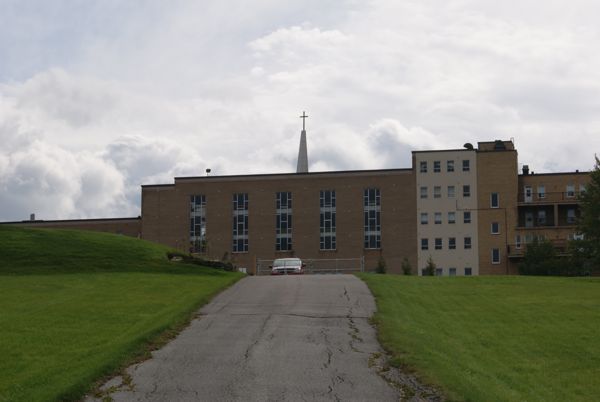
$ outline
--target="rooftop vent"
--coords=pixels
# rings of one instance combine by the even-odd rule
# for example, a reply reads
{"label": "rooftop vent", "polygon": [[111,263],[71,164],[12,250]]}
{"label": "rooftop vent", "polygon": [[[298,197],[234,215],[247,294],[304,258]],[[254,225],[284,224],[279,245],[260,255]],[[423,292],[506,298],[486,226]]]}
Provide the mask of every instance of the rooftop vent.
{"label": "rooftop vent", "polygon": [[523,173],[523,175],[528,175],[529,173],[529,166],[527,165],[523,165],[522,169]]}
{"label": "rooftop vent", "polygon": [[465,148],[469,150],[473,150],[473,145],[470,143],[466,143],[462,146]]}
{"label": "rooftop vent", "polygon": [[502,140],[495,140],[494,145],[494,150],[497,151],[502,150],[506,150],[506,146]]}

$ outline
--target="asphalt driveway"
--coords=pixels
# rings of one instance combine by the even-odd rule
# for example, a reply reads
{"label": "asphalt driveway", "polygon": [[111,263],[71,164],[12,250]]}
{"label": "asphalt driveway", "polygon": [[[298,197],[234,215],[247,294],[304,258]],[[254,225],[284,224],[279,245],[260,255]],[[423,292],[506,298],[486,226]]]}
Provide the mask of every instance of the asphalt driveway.
{"label": "asphalt driveway", "polygon": [[364,401],[368,400],[387,401],[398,400],[399,393],[377,374],[376,369],[368,367],[373,355],[381,351],[368,320],[375,310],[374,300],[365,284],[352,275],[308,275],[273,277],[247,277],[218,296],[201,310],[201,315],[173,341],[154,353],[152,359],[127,368],[131,381],[124,385],[121,378],[112,379],[104,388],[114,387],[110,395],[115,401],[282,401],[323,400]]}

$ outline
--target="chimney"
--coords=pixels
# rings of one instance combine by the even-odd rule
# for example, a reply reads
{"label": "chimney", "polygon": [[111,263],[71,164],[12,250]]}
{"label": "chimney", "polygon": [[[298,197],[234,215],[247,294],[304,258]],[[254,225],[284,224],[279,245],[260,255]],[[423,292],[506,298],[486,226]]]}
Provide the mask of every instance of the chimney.
{"label": "chimney", "polygon": [[522,172],[523,170],[523,175],[528,175],[529,173],[529,166],[527,165],[523,165]]}

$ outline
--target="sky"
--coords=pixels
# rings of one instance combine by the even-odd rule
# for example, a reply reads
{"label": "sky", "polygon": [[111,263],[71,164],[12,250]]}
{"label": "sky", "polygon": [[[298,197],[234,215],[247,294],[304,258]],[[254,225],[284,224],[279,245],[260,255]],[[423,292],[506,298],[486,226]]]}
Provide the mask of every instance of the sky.
{"label": "sky", "polygon": [[302,121],[299,117],[305,110],[310,171],[400,168],[411,167],[411,150],[460,148],[467,142],[513,139],[521,162],[537,173],[592,169],[600,143],[600,4],[597,0],[505,0],[387,0],[305,0],[301,2],[217,0],[69,0],[0,0],[0,221],[25,220],[34,212],[38,219],[102,218],[140,215],[141,184],[173,183],[173,176],[202,176],[209,167],[214,175],[295,172]]}

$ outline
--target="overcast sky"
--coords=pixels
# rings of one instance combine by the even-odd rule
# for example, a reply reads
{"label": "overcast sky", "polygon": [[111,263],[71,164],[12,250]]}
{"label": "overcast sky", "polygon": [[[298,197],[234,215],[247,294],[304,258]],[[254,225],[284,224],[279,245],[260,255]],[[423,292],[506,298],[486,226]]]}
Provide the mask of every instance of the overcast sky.
{"label": "overcast sky", "polygon": [[174,176],[203,175],[207,167],[217,175],[295,171],[302,111],[306,111],[310,171],[410,167],[411,149],[461,148],[464,143],[513,138],[521,161],[538,173],[591,169],[600,145],[600,1],[594,0],[499,0],[393,1],[337,0],[265,1],[0,0],[0,220],[23,220],[34,211],[39,219],[132,216],[139,215],[140,184],[171,183]]}

